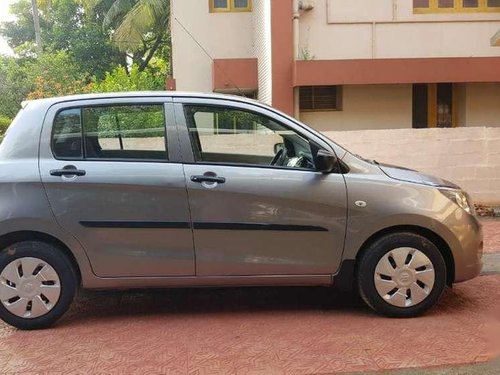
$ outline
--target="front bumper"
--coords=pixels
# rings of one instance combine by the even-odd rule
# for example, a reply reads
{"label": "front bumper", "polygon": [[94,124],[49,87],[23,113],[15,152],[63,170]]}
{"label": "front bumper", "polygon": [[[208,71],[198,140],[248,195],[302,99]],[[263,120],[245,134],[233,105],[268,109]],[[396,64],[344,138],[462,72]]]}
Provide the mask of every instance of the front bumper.
{"label": "front bumper", "polygon": [[454,234],[458,241],[458,246],[451,249],[453,254],[455,266],[455,277],[454,282],[457,283],[469,280],[478,276],[481,272],[483,265],[482,259],[483,251],[483,233],[482,226],[476,217],[466,214],[460,221],[460,225],[456,225],[452,227]]}

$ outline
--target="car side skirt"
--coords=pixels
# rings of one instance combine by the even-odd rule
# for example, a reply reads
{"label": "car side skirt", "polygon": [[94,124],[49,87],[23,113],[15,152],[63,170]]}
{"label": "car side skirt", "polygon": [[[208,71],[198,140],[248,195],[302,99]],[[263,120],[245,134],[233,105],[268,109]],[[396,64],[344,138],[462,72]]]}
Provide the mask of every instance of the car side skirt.
{"label": "car side skirt", "polygon": [[87,279],[83,287],[85,289],[124,289],[147,288],[176,288],[199,287],[240,287],[263,286],[332,286],[332,275],[266,275],[262,276],[258,276],[201,276],[173,277],[107,278],[97,278]]}

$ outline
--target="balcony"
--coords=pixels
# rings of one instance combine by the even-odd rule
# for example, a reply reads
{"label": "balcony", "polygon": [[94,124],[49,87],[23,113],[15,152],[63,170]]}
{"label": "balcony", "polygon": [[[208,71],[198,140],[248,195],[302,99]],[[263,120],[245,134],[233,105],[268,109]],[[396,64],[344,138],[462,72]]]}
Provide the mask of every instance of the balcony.
{"label": "balcony", "polygon": [[258,90],[258,64],[256,58],[244,58],[238,59],[214,59],[212,66],[212,73],[213,91],[218,93],[252,95]]}

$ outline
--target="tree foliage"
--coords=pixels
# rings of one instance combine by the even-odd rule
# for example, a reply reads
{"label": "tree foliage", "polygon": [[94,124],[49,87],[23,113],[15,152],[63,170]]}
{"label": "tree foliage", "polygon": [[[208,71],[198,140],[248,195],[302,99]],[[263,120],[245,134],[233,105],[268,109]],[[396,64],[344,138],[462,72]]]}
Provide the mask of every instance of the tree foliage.
{"label": "tree foliage", "polygon": [[37,59],[27,58],[0,57],[0,114],[8,117],[13,118],[20,108],[21,102],[27,99],[35,99],[53,96],[57,96],[85,92],[88,84],[88,77],[86,73],[82,72],[78,65],[70,55],[64,51],[51,53],[47,52]]}
{"label": "tree foliage", "polygon": [[15,57],[0,56],[0,134],[3,124],[9,123],[18,111],[23,100],[80,93],[143,90],[164,90],[165,80],[169,72],[170,42],[169,20],[170,0],[38,0],[40,24],[43,47],[41,52],[35,47],[35,36],[31,6],[31,0],[17,0],[11,7],[11,12],[15,17],[15,21],[0,23],[0,33],[16,53]]}
{"label": "tree foliage", "polygon": [[36,60],[32,60],[26,63],[25,68],[27,80],[33,84],[30,92],[27,96],[27,99],[35,99],[81,93],[85,92],[87,88],[88,77],[86,73],[82,72],[79,66],[69,54],[63,51],[52,53],[45,53]]}
{"label": "tree foliage", "polygon": [[13,118],[19,109],[22,101],[23,101],[31,90],[31,85],[27,78],[24,68],[20,66],[15,58],[9,57],[0,57],[0,115],[10,118]]}
{"label": "tree foliage", "polygon": [[[115,65],[126,65],[125,53],[119,51],[117,47],[113,45],[108,32],[102,28],[102,23],[106,10],[105,5],[112,2],[104,0],[100,7],[96,7],[92,15],[87,14],[82,6],[75,0],[53,0],[40,10],[40,21],[44,51],[66,51],[79,65],[80,69],[98,77],[103,77],[105,72],[111,70]],[[20,0],[11,6],[11,13],[16,17],[15,21],[7,22],[0,26],[0,34],[6,38],[10,46],[22,57],[36,57],[35,39],[30,0]]]}
{"label": "tree foliage", "polygon": [[132,65],[128,72],[122,67],[117,67],[112,71],[107,73],[103,80],[92,82],[87,88],[87,92],[110,92],[133,91],[144,91],[163,90],[165,86],[165,76],[166,66],[165,62],[161,60],[153,61],[153,66],[146,71],[141,71],[138,65]]}
{"label": "tree foliage", "polygon": [[0,135],[3,135],[6,131],[8,127],[12,121],[12,119],[6,116],[2,115],[0,115]]}
{"label": "tree foliage", "polygon": [[[105,13],[103,21],[103,28],[109,31],[112,36],[113,43],[122,51],[131,53],[130,56],[142,72],[154,56],[166,58],[170,53],[170,0],[113,0]],[[81,0],[86,9],[90,9],[94,10],[102,7],[106,0]]]}

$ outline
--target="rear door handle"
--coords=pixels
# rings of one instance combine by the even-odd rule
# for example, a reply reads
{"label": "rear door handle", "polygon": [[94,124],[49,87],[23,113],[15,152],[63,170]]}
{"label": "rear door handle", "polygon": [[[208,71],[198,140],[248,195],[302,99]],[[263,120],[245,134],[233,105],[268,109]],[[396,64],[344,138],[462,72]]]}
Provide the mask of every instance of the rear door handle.
{"label": "rear door handle", "polygon": [[68,165],[61,169],[50,170],[50,175],[53,176],[85,176],[87,171],[83,170],[77,169],[74,165]]}
{"label": "rear door handle", "polygon": [[217,183],[222,184],[226,182],[226,180],[224,177],[210,176],[202,175],[198,175],[196,176],[191,176],[191,178],[190,178],[192,182],[201,183],[206,182],[213,183]]}

